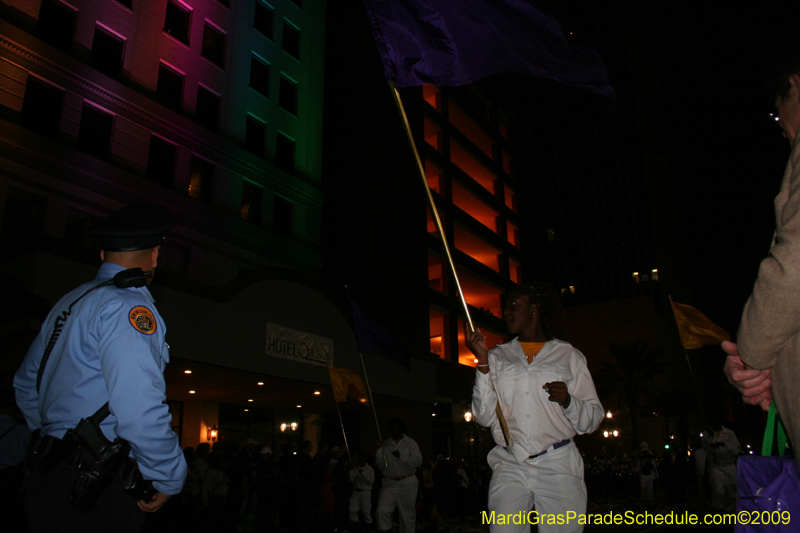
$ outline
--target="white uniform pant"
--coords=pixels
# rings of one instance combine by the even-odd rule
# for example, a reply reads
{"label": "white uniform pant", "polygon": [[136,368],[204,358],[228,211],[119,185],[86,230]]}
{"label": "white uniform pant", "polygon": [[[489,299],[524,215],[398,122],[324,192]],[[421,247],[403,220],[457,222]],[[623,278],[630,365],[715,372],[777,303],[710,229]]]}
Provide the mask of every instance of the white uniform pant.
{"label": "white uniform pant", "polygon": [[641,501],[650,505],[654,504],[654,482],[656,478],[656,472],[652,472],[648,475],[640,474],[640,497]]}
{"label": "white uniform pant", "polygon": [[414,533],[416,513],[415,507],[418,488],[418,480],[414,474],[397,482],[384,476],[376,510],[377,527],[379,531],[391,530],[392,523],[391,518],[392,513],[396,507],[398,511],[399,525],[399,533]]}
{"label": "white uniform pant", "polygon": [[724,510],[734,512],[737,495],[737,472],[735,463],[725,465],[713,464],[709,466],[708,470],[711,493],[711,506],[717,510]]}
{"label": "white uniform pant", "polygon": [[[500,446],[496,446],[489,454],[487,459],[493,471],[488,498],[489,516],[493,510],[495,518],[490,527],[491,533],[521,533],[530,531],[530,523],[538,520],[538,533],[562,532],[583,532],[583,525],[579,523],[580,516],[586,513],[587,495],[584,479],[584,464],[576,446],[572,443],[519,464],[513,456]],[[508,516],[521,513],[526,518],[518,525],[513,519],[502,525],[498,523],[498,515]],[[535,504],[536,513],[528,513]]]}
{"label": "white uniform pant", "polygon": [[354,490],[349,503],[349,517],[351,522],[357,522],[359,519],[359,511],[365,524],[371,524],[372,522],[371,514],[372,496],[372,490],[358,490]]}

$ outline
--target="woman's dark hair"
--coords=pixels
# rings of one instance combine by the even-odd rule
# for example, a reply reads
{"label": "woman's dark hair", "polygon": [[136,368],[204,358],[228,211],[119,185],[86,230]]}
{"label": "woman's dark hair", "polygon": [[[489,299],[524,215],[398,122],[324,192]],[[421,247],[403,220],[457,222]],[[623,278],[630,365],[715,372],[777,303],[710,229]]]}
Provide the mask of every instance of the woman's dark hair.
{"label": "woman's dark hair", "polygon": [[536,281],[530,284],[518,284],[507,293],[507,298],[513,295],[523,295],[528,297],[530,304],[539,304],[539,309],[543,331],[548,340],[555,338],[562,338],[564,334],[564,329],[562,315],[562,302],[560,296],[549,283],[541,281]]}

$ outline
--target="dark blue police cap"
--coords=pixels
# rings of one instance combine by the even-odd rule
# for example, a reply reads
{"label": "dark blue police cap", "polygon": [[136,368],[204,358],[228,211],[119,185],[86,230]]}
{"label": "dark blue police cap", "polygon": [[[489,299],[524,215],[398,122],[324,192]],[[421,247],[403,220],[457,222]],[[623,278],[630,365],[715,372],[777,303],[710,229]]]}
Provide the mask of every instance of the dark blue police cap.
{"label": "dark blue police cap", "polygon": [[161,245],[165,243],[164,235],[175,223],[172,213],[162,206],[151,204],[138,204],[125,207],[113,213],[95,224],[87,230],[86,235],[95,237],[103,251],[132,251],[150,248]]}

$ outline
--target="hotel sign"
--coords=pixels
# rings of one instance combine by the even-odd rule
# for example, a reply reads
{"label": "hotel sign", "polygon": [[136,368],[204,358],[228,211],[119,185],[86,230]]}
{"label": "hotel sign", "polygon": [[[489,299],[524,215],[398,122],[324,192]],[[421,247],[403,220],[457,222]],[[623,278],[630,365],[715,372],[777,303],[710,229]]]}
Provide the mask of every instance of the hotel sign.
{"label": "hotel sign", "polygon": [[267,327],[266,354],[306,363],[322,366],[333,366],[333,340],[321,337],[308,333],[269,323]]}

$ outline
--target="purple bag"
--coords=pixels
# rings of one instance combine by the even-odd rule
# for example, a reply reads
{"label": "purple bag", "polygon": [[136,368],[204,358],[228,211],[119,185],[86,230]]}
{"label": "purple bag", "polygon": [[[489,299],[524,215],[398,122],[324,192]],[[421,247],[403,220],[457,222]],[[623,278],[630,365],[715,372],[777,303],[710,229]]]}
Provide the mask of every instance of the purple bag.
{"label": "purple bag", "polygon": [[778,456],[772,456],[773,437],[776,424],[776,409],[773,401],[770,408],[762,450],[762,456],[740,456],[737,463],[738,498],[737,503],[737,511],[739,519],[734,529],[735,533],[792,532],[800,532],[800,478],[795,458],[782,456],[785,449],[786,437],[782,424],[778,421]]}

